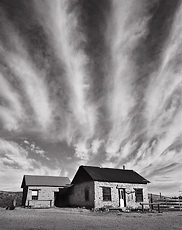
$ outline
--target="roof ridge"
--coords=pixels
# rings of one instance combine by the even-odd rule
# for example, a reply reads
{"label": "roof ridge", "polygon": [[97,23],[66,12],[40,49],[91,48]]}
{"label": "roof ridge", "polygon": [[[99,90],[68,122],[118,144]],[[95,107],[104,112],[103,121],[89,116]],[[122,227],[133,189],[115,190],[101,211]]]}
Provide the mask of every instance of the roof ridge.
{"label": "roof ridge", "polygon": [[79,167],[84,167],[95,168],[106,169],[119,170],[131,171],[135,171],[134,172],[136,171],[130,169],[116,168],[103,167],[97,166],[92,166],[82,165]]}
{"label": "roof ridge", "polygon": [[69,178],[65,176],[53,176],[47,175],[49,176],[45,175],[30,175],[26,174],[26,175],[23,176],[30,176],[37,177],[35,176],[40,177],[57,177],[60,178],[58,177],[65,178]]}

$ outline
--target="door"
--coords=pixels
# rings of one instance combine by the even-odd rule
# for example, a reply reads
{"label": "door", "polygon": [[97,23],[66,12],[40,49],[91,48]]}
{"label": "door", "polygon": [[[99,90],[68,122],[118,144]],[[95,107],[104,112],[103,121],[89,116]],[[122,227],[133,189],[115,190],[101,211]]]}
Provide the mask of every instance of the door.
{"label": "door", "polygon": [[125,207],[125,189],[119,189],[119,206],[122,207],[120,208]]}
{"label": "door", "polygon": [[54,192],[54,204],[57,208],[59,204],[59,192]]}

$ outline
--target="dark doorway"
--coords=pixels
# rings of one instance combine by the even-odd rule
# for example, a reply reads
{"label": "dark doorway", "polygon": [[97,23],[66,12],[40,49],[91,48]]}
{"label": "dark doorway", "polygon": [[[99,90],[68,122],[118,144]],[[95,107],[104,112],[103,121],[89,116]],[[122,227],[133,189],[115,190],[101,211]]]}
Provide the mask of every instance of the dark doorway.
{"label": "dark doorway", "polygon": [[69,199],[68,188],[61,188],[60,187],[59,192],[54,192],[54,205],[57,207],[68,207],[69,205]]}
{"label": "dark doorway", "polygon": [[59,201],[59,192],[54,192],[54,204],[57,208],[58,207]]}

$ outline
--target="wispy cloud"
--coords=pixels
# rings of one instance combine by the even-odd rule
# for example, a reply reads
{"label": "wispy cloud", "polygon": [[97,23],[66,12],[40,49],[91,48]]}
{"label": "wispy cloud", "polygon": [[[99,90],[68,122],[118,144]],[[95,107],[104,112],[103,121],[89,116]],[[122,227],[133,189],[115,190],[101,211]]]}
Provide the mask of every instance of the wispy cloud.
{"label": "wispy cloud", "polygon": [[97,120],[96,106],[92,103],[89,97],[90,83],[90,78],[88,69],[89,59],[87,55],[84,50],[84,44],[86,39],[82,31],[81,26],[79,21],[80,13],[79,7],[75,7],[73,11],[71,8],[71,2],[65,0],[61,1],[57,0],[53,2],[48,1],[35,1],[36,8],[38,13],[37,15],[39,19],[49,38],[49,41],[59,62],[63,69],[62,75],[58,77],[62,78],[67,91],[66,93],[68,97],[67,106],[68,104],[66,117],[67,115],[69,118],[69,110],[73,116],[68,120],[64,121],[68,123],[66,127],[67,131],[71,133],[66,135],[68,143],[75,139],[73,135],[79,136],[77,138],[84,136],[88,139],[92,137],[94,133]]}
{"label": "wispy cloud", "polygon": [[42,164],[41,162],[34,159],[30,158],[28,151],[15,142],[11,141],[7,141],[3,139],[0,139],[0,169],[1,167],[0,174],[1,180],[2,186],[1,184],[1,189],[11,189],[13,185],[17,189],[15,190],[20,190],[20,185],[22,177],[24,174],[45,175],[60,175],[61,171],[61,169],[59,168],[51,169],[46,165]]}
{"label": "wispy cloud", "polygon": [[0,72],[0,99],[1,97],[0,114],[1,120],[3,121],[3,125],[5,129],[10,130],[15,129],[16,131],[19,127],[19,121],[21,120],[23,113],[23,109],[20,100],[20,95],[16,92],[13,89],[6,79]]}
{"label": "wispy cloud", "polygon": [[111,15],[108,20],[108,27],[106,35],[106,39],[108,43],[109,49],[110,65],[108,69],[108,74],[106,82],[106,89],[108,93],[108,97],[107,106],[109,111],[111,126],[111,128],[108,139],[109,139],[106,147],[106,151],[108,154],[108,159],[109,159],[120,151],[121,147],[123,141],[131,137],[131,124],[133,116],[131,112],[137,102],[137,91],[135,91],[134,84],[136,80],[137,76],[137,65],[133,57],[133,54],[135,51],[141,38],[147,34],[147,23],[149,19],[149,15],[146,15],[145,8],[143,8],[143,1],[136,2],[132,0],[126,2],[122,1],[112,1],[112,6]]}
{"label": "wispy cloud", "polygon": [[24,148],[27,150],[37,154],[38,155],[42,157],[48,159],[46,160],[50,160],[50,158],[46,156],[46,152],[38,146],[35,146],[37,145],[33,142],[29,142],[29,141],[25,139],[21,145],[21,146],[25,146]]}
{"label": "wispy cloud", "polygon": [[[3,28],[6,32],[6,38],[12,46],[9,49],[6,47],[0,52],[3,57],[5,73],[0,75],[1,86],[3,89],[1,93],[4,99],[11,103],[11,108],[9,108],[9,117],[13,108],[14,115],[11,117],[14,123],[19,125],[29,119],[34,121],[42,129],[46,128],[50,125],[51,115],[51,106],[49,102],[49,96],[45,79],[45,75],[44,71],[38,70],[36,66],[32,61],[26,49],[26,44],[18,32],[13,25],[8,19],[5,14],[2,14],[1,17],[4,23]],[[11,129],[15,129],[20,128],[12,123],[12,127],[8,121],[4,124]],[[6,111],[6,107],[2,106],[2,111]],[[21,120],[21,122],[17,122]],[[3,71],[3,65],[2,68]]]}

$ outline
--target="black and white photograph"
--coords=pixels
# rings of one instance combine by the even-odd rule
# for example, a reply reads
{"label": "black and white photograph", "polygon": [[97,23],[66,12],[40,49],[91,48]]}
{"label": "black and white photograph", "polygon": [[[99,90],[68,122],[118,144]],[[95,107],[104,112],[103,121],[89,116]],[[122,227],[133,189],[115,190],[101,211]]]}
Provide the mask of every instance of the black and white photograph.
{"label": "black and white photograph", "polygon": [[182,0],[0,0],[0,230],[87,230],[91,229],[142,230],[182,230]]}

